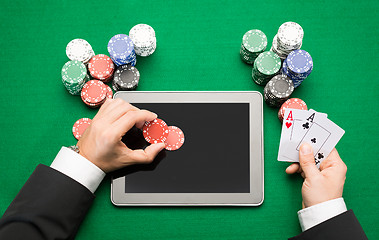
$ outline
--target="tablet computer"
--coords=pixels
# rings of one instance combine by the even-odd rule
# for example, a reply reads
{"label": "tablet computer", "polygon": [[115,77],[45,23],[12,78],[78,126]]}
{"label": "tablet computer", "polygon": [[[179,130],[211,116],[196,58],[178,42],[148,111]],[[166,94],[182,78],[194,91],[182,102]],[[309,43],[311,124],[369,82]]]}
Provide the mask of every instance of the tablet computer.
{"label": "tablet computer", "polygon": [[[263,114],[263,104],[262,95],[256,91],[224,92],[152,92],[134,91],[120,92],[115,93],[114,98],[120,98],[132,104],[141,109],[146,109],[154,112],[170,126],[177,126],[183,131],[185,138],[184,144],[177,151],[162,150],[151,164],[130,166],[116,172],[112,175],[111,188],[111,200],[114,205],[121,206],[256,206],[262,204],[264,197]],[[141,129],[133,128],[124,135],[123,141],[129,148],[136,149],[146,147],[148,143],[144,140]]]}

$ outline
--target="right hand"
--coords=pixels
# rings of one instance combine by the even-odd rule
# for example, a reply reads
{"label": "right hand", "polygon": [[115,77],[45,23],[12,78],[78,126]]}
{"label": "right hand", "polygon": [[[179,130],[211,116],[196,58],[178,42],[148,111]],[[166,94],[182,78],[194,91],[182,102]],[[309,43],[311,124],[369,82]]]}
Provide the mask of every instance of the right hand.
{"label": "right hand", "polygon": [[134,126],[141,129],[146,121],[151,121],[158,117],[155,113],[145,110],[141,110],[120,99],[107,99],[94,118],[91,124],[80,138],[77,144],[79,148],[79,153],[101,169],[106,173],[134,164],[148,163],[152,162],[158,153],[165,147],[165,143],[152,144],[144,149],[131,150],[121,141],[123,136]]}
{"label": "right hand", "polygon": [[289,166],[286,170],[287,174],[292,174],[296,172],[301,173],[304,179],[302,187],[303,208],[305,208],[330,200],[342,197],[344,184],[345,183],[347,167],[340,157],[336,149],[334,148],[326,159],[320,164],[320,171],[315,164],[312,148],[309,144],[305,143],[301,145],[299,153],[300,166],[296,163]]}

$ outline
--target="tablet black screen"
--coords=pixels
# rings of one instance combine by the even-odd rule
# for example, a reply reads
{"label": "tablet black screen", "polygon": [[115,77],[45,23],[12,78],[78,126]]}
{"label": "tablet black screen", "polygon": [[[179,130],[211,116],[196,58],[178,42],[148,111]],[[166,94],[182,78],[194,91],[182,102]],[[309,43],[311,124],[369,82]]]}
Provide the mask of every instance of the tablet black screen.
{"label": "tablet black screen", "polygon": [[[172,151],[163,150],[151,164],[145,165],[136,165],[128,167],[123,170],[125,176],[125,193],[246,193],[250,193],[249,158],[250,145],[249,132],[249,103],[244,103],[132,103],[140,109],[147,109],[158,114],[158,118],[162,119],[170,126],[176,126],[183,130],[185,141],[180,150]],[[134,128],[123,137],[123,142],[132,149],[144,147],[148,144],[143,138],[141,130]]]}

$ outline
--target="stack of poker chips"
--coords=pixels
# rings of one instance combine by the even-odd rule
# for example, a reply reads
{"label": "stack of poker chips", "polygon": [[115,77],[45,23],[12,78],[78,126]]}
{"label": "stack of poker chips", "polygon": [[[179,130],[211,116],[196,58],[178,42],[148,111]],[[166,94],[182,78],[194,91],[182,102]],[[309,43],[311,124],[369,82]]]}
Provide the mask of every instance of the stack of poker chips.
{"label": "stack of poker chips", "polygon": [[294,22],[284,22],[279,28],[277,33],[274,37],[271,49],[274,52],[283,60],[289,55],[291,51],[296,50],[301,48],[304,34],[302,27],[298,24]]}
{"label": "stack of poker chips", "polygon": [[115,68],[111,58],[103,54],[98,54],[91,59],[88,64],[88,70],[90,74],[93,78],[98,79],[104,82],[104,83],[108,82],[112,79]]}
{"label": "stack of poker chips", "polygon": [[295,50],[290,53],[283,63],[282,73],[290,77],[292,80],[295,88],[297,87],[309,76],[313,69],[313,62],[312,58],[309,53],[304,50]]}
{"label": "stack of poker chips", "polygon": [[73,95],[79,95],[84,84],[89,80],[89,76],[88,76],[86,67],[82,62],[77,60],[72,60],[74,61],[68,61],[63,67],[61,73],[62,77],[62,81],[68,92]]}
{"label": "stack of poker chips", "polygon": [[133,42],[130,37],[124,34],[118,34],[114,36],[109,40],[107,48],[110,55],[110,57],[114,63],[118,66],[129,64],[133,66],[135,66],[137,60]]}
{"label": "stack of poker chips", "polygon": [[73,39],[67,44],[66,49],[66,53],[67,57],[71,60],[75,60],[83,62],[85,64],[89,63],[88,62],[95,54],[92,48],[92,47],[86,40],[82,39]]}
{"label": "stack of poker chips", "polygon": [[267,38],[265,34],[260,30],[256,29],[252,29],[254,30],[250,30],[243,35],[240,51],[240,56],[243,61],[248,64],[253,64],[255,59],[257,58],[260,53],[264,52],[267,46]]}
{"label": "stack of poker chips", "polygon": [[156,38],[154,29],[150,26],[146,24],[136,24],[129,32],[129,36],[133,42],[134,44],[134,49],[136,54],[143,57],[149,56],[155,52],[156,48]]}
{"label": "stack of poker chips", "polygon": [[[107,49],[111,57],[103,54],[95,55],[91,45],[85,39],[74,39],[69,42],[66,47],[66,54],[70,61],[65,64],[62,69],[62,82],[69,93],[73,95],[80,95],[84,103],[88,106],[93,108],[101,106],[105,102],[107,98],[112,98],[113,94],[112,88],[103,83],[112,82],[112,86],[115,91],[124,90],[135,90],[139,84],[140,74],[136,67],[136,55],[145,57],[154,53],[156,49],[156,37],[154,29],[150,26],[146,24],[138,24],[131,29],[129,33],[130,37],[124,34],[118,34],[114,36],[109,40]],[[116,65],[118,68],[116,72]]]}
{"label": "stack of poker chips", "polygon": [[140,76],[138,69],[130,65],[122,65],[116,70],[112,84],[112,88],[116,91],[125,90],[133,90],[137,88],[139,82]]}
{"label": "stack of poker chips", "polygon": [[92,108],[100,107],[106,100],[107,98],[111,98],[113,95],[112,89],[101,81],[99,80],[91,80],[86,83],[85,84],[82,89],[81,94],[82,101],[88,106]]}
{"label": "stack of poker chips", "polygon": [[255,59],[254,64],[252,70],[252,78],[253,80],[256,84],[264,86],[271,78],[279,73],[281,66],[281,61],[278,55],[271,51],[267,51],[262,53]]}
{"label": "stack of poker chips", "polygon": [[280,107],[290,96],[293,92],[294,91],[294,87],[292,81],[288,76],[284,75],[276,75],[267,83],[264,89],[264,99],[267,104],[272,107]]}

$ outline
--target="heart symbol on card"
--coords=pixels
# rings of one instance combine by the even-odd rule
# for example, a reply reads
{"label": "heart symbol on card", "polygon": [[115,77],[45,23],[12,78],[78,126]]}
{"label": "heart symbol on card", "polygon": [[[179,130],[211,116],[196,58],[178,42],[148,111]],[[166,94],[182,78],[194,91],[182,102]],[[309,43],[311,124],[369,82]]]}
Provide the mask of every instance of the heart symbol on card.
{"label": "heart symbol on card", "polygon": [[292,123],[290,122],[286,122],[285,124],[287,128],[291,127]]}

